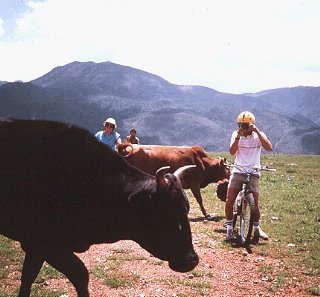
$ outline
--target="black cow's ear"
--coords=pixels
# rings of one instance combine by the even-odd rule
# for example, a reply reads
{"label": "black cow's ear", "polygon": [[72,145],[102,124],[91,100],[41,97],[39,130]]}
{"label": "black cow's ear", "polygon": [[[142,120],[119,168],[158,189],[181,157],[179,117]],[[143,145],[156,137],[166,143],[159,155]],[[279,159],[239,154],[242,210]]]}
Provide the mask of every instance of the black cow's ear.
{"label": "black cow's ear", "polygon": [[165,174],[169,172],[170,168],[170,166],[164,166],[166,167],[161,167],[161,168],[157,170],[156,174],[156,178],[157,184],[160,189],[165,191],[169,188],[170,184],[170,180],[169,179],[165,177]]}
{"label": "black cow's ear", "polygon": [[148,201],[146,200],[151,200],[152,197],[151,192],[147,191],[139,191],[141,192],[136,192],[131,194],[128,198],[128,200],[129,204],[142,203]]}

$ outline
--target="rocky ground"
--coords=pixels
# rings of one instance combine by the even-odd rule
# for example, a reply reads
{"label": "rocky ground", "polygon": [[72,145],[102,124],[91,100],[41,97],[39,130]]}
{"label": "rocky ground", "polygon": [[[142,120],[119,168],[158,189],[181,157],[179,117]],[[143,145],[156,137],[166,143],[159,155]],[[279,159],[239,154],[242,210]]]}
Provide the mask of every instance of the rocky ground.
{"label": "rocky ground", "polygon": [[[96,245],[91,247],[89,251],[79,255],[86,265],[90,272],[90,281],[89,288],[91,297],[114,296],[135,296],[139,297],[172,296],[252,296],[312,296],[305,290],[306,282],[315,280],[302,279],[303,275],[297,271],[296,275],[292,277],[291,282],[282,287],[281,280],[277,276],[281,270],[285,270],[285,266],[281,261],[267,257],[263,257],[254,253],[250,254],[241,248],[223,248],[215,247],[215,241],[205,247],[197,245],[199,238],[195,238],[195,248],[200,257],[200,262],[193,272],[180,274],[170,270],[167,263],[158,260],[142,249],[135,243],[131,241],[124,241],[113,244]],[[53,290],[63,289],[67,288],[67,292],[62,296],[76,296],[74,289],[70,283],[64,279],[46,281],[44,285]],[[124,283],[116,288],[112,288],[104,283],[111,276]],[[92,272],[98,268],[101,274],[98,278],[96,273]]]}

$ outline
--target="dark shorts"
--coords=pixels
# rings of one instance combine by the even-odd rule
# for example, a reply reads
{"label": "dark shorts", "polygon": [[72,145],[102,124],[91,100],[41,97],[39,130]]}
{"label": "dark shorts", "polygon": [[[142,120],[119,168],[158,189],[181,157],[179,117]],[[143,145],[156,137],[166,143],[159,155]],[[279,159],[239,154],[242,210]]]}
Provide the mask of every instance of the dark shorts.
{"label": "dark shorts", "polygon": [[[230,176],[228,188],[241,189],[242,189],[242,186],[246,179],[246,175],[244,175],[239,173],[235,173]],[[255,175],[254,175],[252,176],[251,177],[251,191],[254,192],[259,193],[259,176]]]}

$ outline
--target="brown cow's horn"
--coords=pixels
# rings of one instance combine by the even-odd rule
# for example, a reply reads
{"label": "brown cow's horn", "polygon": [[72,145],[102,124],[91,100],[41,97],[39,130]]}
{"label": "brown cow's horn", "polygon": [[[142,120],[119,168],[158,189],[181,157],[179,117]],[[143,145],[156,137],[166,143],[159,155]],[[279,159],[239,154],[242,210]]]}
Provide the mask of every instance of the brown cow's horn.
{"label": "brown cow's horn", "polygon": [[170,166],[166,166],[158,169],[155,175],[156,177],[157,184],[162,188],[166,189],[169,185],[169,180],[164,177],[165,174],[169,172],[170,168]]}
{"label": "brown cow's horn", "polygon": [[[126,141],[125,143],[120,144],[118,148],[118,152],[122,157],[126,158],[130,156],[132,154],[134,149],[133,146],[130,142]],[[129,152],[126,150],[128,146],[129,148],[130,146],[131,150]]]}
{"label": "brown cow's horn", "polygon": [[177,169],[174,173],[174,174],[177,178],[177,179],[181,180],[181,178],[191,170],[194,170],[196,167],[196,165],[187,165],[182,167],[181,167]]}

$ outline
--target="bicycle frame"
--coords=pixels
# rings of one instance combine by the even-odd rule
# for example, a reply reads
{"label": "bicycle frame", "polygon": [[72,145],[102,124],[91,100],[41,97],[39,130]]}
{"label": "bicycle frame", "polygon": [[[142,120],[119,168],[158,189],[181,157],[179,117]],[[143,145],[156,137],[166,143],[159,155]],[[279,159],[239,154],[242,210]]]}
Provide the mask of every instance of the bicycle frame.
{"label": "bicycle frame", "polygon": [[238,194],[235,200],[233,208],[234,208],[234,227],[235,227],[238,215],[240,219],[240,224],[239,233],[242,246],[243,245],[248,245],[251,239],[253,226],[253,216],[255,208],[254,198],[250,187],[251,181],[251,173],[246,173],[246,178],[244,182],[244,186],[242,190]]}
{"label": "bicycle frame", "polygon": [[[242,246],[248,246],[250,243],[252,235],[253,223],[253,218],[255,210],[255,203],[254,198],[252,194],[251,187],[251,177],[256,174],[259,168],[254,168],[253,167],[251,171],[247,171],[244,167],[234,164],[233,165],[229,164],[230,168],[232,166],[236,168],[241,171],[240,175],[241,174],[245,175],[245,180],[243,183],[243,188],[238,194],[234,202],[233,209],[234,218],[233,227],[235,228],[238,215],[240,218],[240,238]],[[266,167],[262,167],[261,170],[274,171],[276,169],[270,169]]]}

